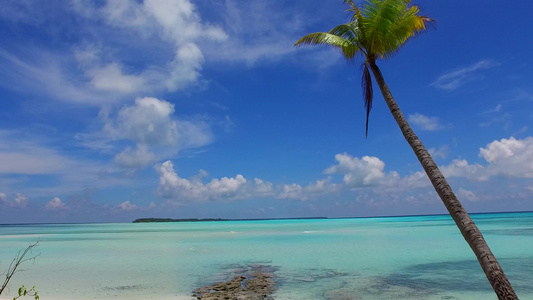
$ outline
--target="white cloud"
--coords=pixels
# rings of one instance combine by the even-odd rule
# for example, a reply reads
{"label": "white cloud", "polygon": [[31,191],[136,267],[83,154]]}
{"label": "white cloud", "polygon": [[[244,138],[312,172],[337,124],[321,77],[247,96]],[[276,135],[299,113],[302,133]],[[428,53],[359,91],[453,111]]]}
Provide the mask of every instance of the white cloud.
{"label": "white cloud", "polygon": [[394,177],[398,174],[392,174],[386,175],[384,172],[385,163],[376,157],[365,156],[360,159],[344,153],[345,154],[337,154],[335,158],[339,164],[330,167],[325,170],[324,173],[329,174],[344,174],[343,182],[349,186],[355,188],[358,187],[374,185],[386,182],[388,176]]}
{"label": "white cloud", "polygon": [[338,184],[332,183],[330,177],[326,178],[326,179],[318,180],[314,183],[311,183],[305,186],[302,186],[297,184],[283,185],[281,189],[277,194],[277,198],[286,199],[295,199],[304,201],[316,198],[321,196],[328,195],[332,195],[340,191],[341,186]]}
{"label": "white cloud", "polygon": [[269,196],[273,194],[274,190],[273,185],[271,182],[267,182],[262,180],[258,178],[254,178],[255,190],[258,196]]}
{"label": "white cloud", "polygon": [[[175,172],[174,167],[171,161],[167,161],[162,164],[155,167],[159,175],[159,184],[157,189],[158,193],[161,197],[180,202],[219,200],[232,200],[243,199],[249,195],[249,189],[253,188],[245,178],[239,174],[232,178],[224,177],[220,179],[212,179],[212,181],[206,184],[201,181],[201,177],[186,179],[182,178]],[[264,193],[265,183],[260,180],[255,180],[255,185],[260,187]]]}
{"label": "white cloud", "polygon": [[102,110],[101,117],[104,121],[103,134],[109,141],[120,140],[132,141],[136,145],[135,149],[129,146],[115,156],[115,163],[122,167],[136,168],[145,166],[165,155],[171,155],[182,149],[201,147],[211,143],[213,139],[210,127],[206,122],[200,119],[180,120],[174,117],[174,105],[167,101],[149,97],[135,99],[135,104],[121,108],[115,117],[110,117],[108,113]]}
{"label": "white cloud", "polygon": [[295,51],[294,46],[295,41],[306,33],[304,25],[310,25],[301,20],[311,21],[305,14],[302,9],[295,9],[291,11],[280,10],[278,6],[283,4],[270,1],[245,1],[227,0],[222,3],[212,5],[224,19],[224,29],[227,33],[227,39],[217,47],[211,47],[205,43],[205,51],[207,59],[232,62],[243,62],[250,66],[254,65],[259,61],[268,61],[277,60]]}
{"label": "white cloud", "polygon": [[177,120],[176,122],[178,130],[179,135],[179,139],[178,143],[179,149],[194,148],[201,147],[211,143],[213,140],[213,136],[210,127],[207,122],[199,118],[198,119],[184,120]]}
{"label": "white cloud", "polygon": [[451,164],[444,166],[440,166],[441,171],[445,177],[464,177],[468,179],[479,180],[486,180],[491,176],[483,172],[485,167],[479,164],[470,165],[467,160],[461,159],[454,159]]}
{"label": "white cloud", "polygon": [[[20,18],[35,26],[36,19],[61,27],[71,43],[71,48],[59,50],[45,47],[36,40],[34,48],[25,44],[6,48],[0,51],[0,83],[6,87],[40,95],[47,94],[51,100],[99,105],[118,102],[128,98],[165,91],[178,91],[191,86],[204,83],[201,73],[206,60],[217,61],[240,62],[252,65],[261,60],[266,61],[278,60],[295,51],[293,45],[296,40],[307,32],[307,27],[319,23],[323,20],[310,19],[308,14],[310,10],[306,5],[296,3],[294,11],[279,10],[280,3],[260,1],[236,1],[230,0],[214,3],[194,3],[189,0],[148,0],[142,1],[128,0],[99,2],[78,0],[52,4],[54,9],[43,9],[51,4],[15,5],[8,3],[3,11],[8,11],[14,22]],[[42,39],[57,38],[57,33],[41,29]],[[65,26],[61,23],[64,18],[75,18],[77,22]],[[205,12],[216,23],[204,21],[200,14]]]}
{"label": "white cloud", "polygon": [[[121,1],[107,1],[105,5],[101,9],[100,13],[104,15],[108,23],[116,26],[125,27],[141,27],[148,22],[145,12],[142,11],[142,7],[133,1],[129,0],[125,0]],[[84,3],[80,3],[79,12],[83,14],[83,11],[92,11],[91,15],[99,12],[95,9],[97,8],[86,2]],[[85,15],[89,17],[90,15]]]}
{"label": "white cloud", "polygon": [[508,139],[502,139],[499,141],[494,141],[485,148],[481,148],[479,155],[490,163],[489,168],[491,174],[510,177],[533,178],[533,137],[529,137],[521,140],[519,140],[512,137]]}
{"label": "white cloud", "polygon": [[208,125],[204,122],[200,120],[178,120],[173,117],[174,111],[174,105],[167,101],[149,97],[135,99],[135,104],[130,106],[126,106],[121,109],[114,120],[104,116],[104,132],[110,137],[116,139],[128,139],[139,144],[149,145],[178,146],[182,148],[203,146],[211,142],[212,136]]}
{"label": "white cloud", "polygon": [[468,190],[462,189],[464,188],[459,188],[459,191],[457,192],[457,196],[459,200],[465,200],[470,202],[474,202],[479,201],[479,199],[477,195],[473,192]]}
{"label": "white cloud", "polygon": [[156,20],[163,30],[164,37],[174,41],[178,44],[186,43],[189,41],[200,38],[210,39],[220,41],[227,39],[227,35],[222,28],[207,24],[203,24],[194,4],[187,0],[177,0],[173,1],[163,0],[146,0],[143,5],[143,9]]}
{"label": "white cloud", "polygon": [[174,167],[171,161],[167,161],[162,164],[156,166],[156,170],[159,174],[159,184],[157,190],[159,196],[166,199],[175,204],[184,204],[190,202],[221,201],[229,201],[270,197],[285,199],[290,199],[307,200],[338,191],[339,185],[331,183],[331,179],[318,180],[314,183],[303,187],[297,184],[284,184],[274,188],[272,183],[256,178],[252,181],[248,180],[243,176],[238,174],[234,177],[223,177],[219,179],[216,178],[207,183],[202,182],[202,178],[206,175],[205,171],[196,176],[189,179],[182,178],[175,172]]}
{"label": "white cloud", "polygon": [[177,48],[175,59],[170,64],[171,68],[170,73],[166,81],[166,87],[169,91],[173,92],[181,88],[186,86],[192,82],[195,82],[199,77],[202,64],[204,60],[203,54],[196,44],[190,43]]}
{"label": "white cloud", "polygon": [[435,131],[443,128],[443,126],[439,123],[439,119],[436,117],[428,117],[418,113],[416,113],[408,116],[408,121],[424,130],[433,131]]}
{"label": "white cloud", "polygon": [[124,106],[118,113],[116,120],[108,120],[104,127],[104,131],[110,136],[114,138],[125,139],[129,139],[137,143],[159,145],[172,145],[176,143],[178,139],[178,132],[176,122],[170,117],[174,112],[174,105],[166,101],[148,97],[136,99],[135,104],[131,106]]}
{"label": "white cloud", "polygon": [[[9,89],[16,89],[24,92],[38,94],[39,96],[48,95],[54,100],[59,100],[67,102],[98,104],[117,101],[117,95],[108,93],[102,93],[91,87],[89,83],[79,79],[80,75],[72,72],[67,65],[71,64],[70,57],[64,53],[50,53],[45,49],[34,49],[27,46],[24,50],[16,49],[10,52],[0,49],[0,84]],[[18,55],[12,54],[14,51]]]}
{"label": "white cloud", "polygon": [[533,137],[529,137],[521,140],[512,137],[508,139],[503,139],[489,143],[486,148],[480,148],[479,156],[485,159],[489,164],[485,166],[478,164],[470,164],[465,160],[455,160],[449,165],[441,167],[443,174],[447,177],[464,177],[468,179],[481,181],[490,179],[492,177],[499,176],[511,178],[533,178]]}
{"label": "white cloud", "polygon": [[495,67],[500,64],[491,60],[482,60],[472,65],[460,68],[454,71],[442,75],[434,81],[431,85],[441,89],[448,90],[454,90],[480,76],[478,71],[488,69]]}
{"label": "white cloud", "polygon": [[449,151],[449,147],[445,145],[446,146],[442,146],[437,149],[436,148],[432,148],[428,149],[428,151],[433,158],[446,158],[448,155]]}
{"label": "white cloud", "polygon": [[242,191],[245,186],[247,181],[242,175],[238,174],[234,178],[230,178],[224,177],[220,179],[214,179],[206,185],[208,191],[212,194],[217,198],[230,198],[238,196],[240,191]]}
{"label": "white cloud", "polygon": [[[522,140],[518,140],[514,138],[504,139],[489,143],[486,148],[480,148],[480,156],[486,160],[487,164],[470,164],[466,159],[454,159],[451,164],[439,166],[440,170],[446,178],[463,178],[477,182],[486,181],[498,176],[510,178],[533,178],[533,136]],[[370,187],[378,194],[382,193],[405,192],[410,190],[427,188],[431,186],[428,178],[423,170],[404,177],[393,171],[386,173],[384,169],[386,164],[378,158],[365,156],[360,159],[344,153],[335,155],[338,164],[327,168],[324,172],[328,174],[343,174],[343,183],[350,188]],[[287,197],[298,195],[301,187],[293,185],[285,187]],[[475,194],[469,193],[465,190],[461,190],[461,195],[470,202],[477,199]]]}
{"label": "white cloud", "polygon": [[494,141],[486,146],[488,148],[480,148],[480,156],[490,163],[495,163],[499,161],[506,160],[516,155],[527,154],[533,154],[531,149],[526,148],[530,148],[533,143],[533,138],[529,138],[524,140],[516,140],[513,136],[509,139],[505,139],[505,138],[500,141]]}
{"label": "white cloud", "polygon": [[155,157],[153,153],[148,151],[146,145],[138,145],[134,151],[131,147],[126,147],[126,149],[120,153],[115,156],[114,161],[117,165],[121,167],[132,168],[137,168],[145,166],[154,161]]}
{"label": "white cloud", "polygon": [[136,210],[137,208],[137,206],[133,204],[130,203],[130,201],[127,201],[123,202],[117,206],[117,209],[125,211],[129,211]]}
{"label": "white cloud", "polygon": [[[391,180],[389,184],[399,190],[406,190],[426,188],[432,185],[425,171],[419,171],[404,177],[397,181]],[[397,178],[399,178],[399,174],[398,176]]]}
{"label": "white cloud", "polygon": [[54,197],[53,199],[46,203],[45,208],[45,209],[50,210],[62,210],[67,209],[67,207],[65,203],[63,203],[61,199],[57,197]]}
{"label": "white cloud", "polygon": [[[204,183],[202,179],[208,174],[202,170],[199,175],[188,179],[182,178],[175,172],[173,164],[169,161],[155,167],[159,175],[158,195],[175,204],[185,204],[193,202],[218,201],[231,201],[249,199],[269,198],[286,199],[305,201],[335,197],[347,192],[355,193],[359,199],[373,205],[386,205],[392,201],[397,205],[402,199],[412,204],[421,205],[435,204],[438,199],[425,172],[421,171],[402,177],[395,171],[385,172],[385,163],[377,157],[364,156],[360,159],[344,153],[334,156],[338,163],[325,169],[324,173],[333,175],[306,185],[291,183],[274,185],[258,178],[250,180],[239,174],[234,177],[224,177]],[[455,159],[450,164],[439,167],[446,178],[463,178],[483,184],[497,176],[513,178],[533,178],[533,138],[533,137],[521,140],[511,138],[493,142],[480,150],[480,156],[486,158],[487,164],[471,164],[463,159]],[[469,190],[460,187],[457,194],[460,199],[470,202],[477,202],[480,198],[487,199],[486,193],[478,197],[479,189]],[[342,182],[334,182],[335,175],[342,175]]]}
{"label": "white cloud", "polygon": [[[198,41],[211,41],[220,42],[226,40],[228,36],[222,28],[209,24],[203,24],[194,4],[187,0],[146,0],[140,3],[135,1],[109,1],[101,10],[96,9],[97,13],[107,21],[110,25],[136,32],[143,38],[158,36],[165,42],[170,44],[173,49],[174,56],[168,58],[164,65],[154,66],[148,65],[139,75],[125,74],[118,68],[111,69],[111,77],[123,85],[118,85],[123,91],[140,90],[146,84],[148,90],[165,88],[169,91],[176,91],[199,80],[204,58],[202,51],[198,45]],[[93,78],[93,82],[97,80],[105,82],[105,77],[98,76]],[[110,66],[115,66],[119,63],[112,60]]]}
{"label": "white cloud", "polygon": [[0,204],[1,204],[7,207],[16,208],[25,208],[29,202],[29,198],[17,193],[13,199],[9,199],[9,197],[4,193],[0,193]]}
{"label": "white cloud", "polygon": [[[6,5],[11,14],[24,16],[25,20],[35,26],[31,21],[31,16],[36,15],[54,25],[62,19],[72,17],[80,21],[63,27],[65,35],[73,37],[71,49],[61,51],[48,49],[39,44],[33,48],[21,44],[18,50],[11,44],[9,49],[0,50],[0,80],[6,87],[22,89],[26,92],[50,95],[54,100],[62,100],[68,102],[99,104],[122,100],[127,96],[144,92],[176,91],[197,83],[200,79],[204,56],[199,43],[209,42],[211,47],[227,39],[227,35],[221,27],[203,22],[195,6],[188,0],[107,1],[103,4],[90,1],[73,0],[62,4],[57,4],[44,15],[41,4],[26,6]],[[51,34],[46,30],[41,30],[44,39],[50,38],[45,34]]]}
{"label": "white cloud", "polygon": [[279,198],[286,199],[299,199],[302,197],[303,193],[303,187],[297,184],[284,184],[282,190],[278,196]]}
{"label": "white cloud", "polygon": [[134,75],[126,75],[124,74],[121,66],[116,63],[110,63],[108,65],[92,69],[88,71],[92,78],[91,82],[95,89],[99,90],[126,93],[131,93],[136,91],[143,90],[144,81],[142,77]]}

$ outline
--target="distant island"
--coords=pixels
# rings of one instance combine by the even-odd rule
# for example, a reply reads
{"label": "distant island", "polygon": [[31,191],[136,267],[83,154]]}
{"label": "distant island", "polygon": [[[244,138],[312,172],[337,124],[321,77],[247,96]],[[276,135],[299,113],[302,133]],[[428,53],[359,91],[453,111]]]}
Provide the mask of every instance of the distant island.
{"label": "distant island", "polygon": [[133,221],[133,223],[151,223],[174,222],[201,222],[224,221],[252,221],[275,220],[280,220],[303,219],[329,219],[326,217],[301,217],[299,218],[274,218],[252,219],[233,219],[211,218],[201,218],[203,219],[195,218],[178,219],[166,218],[140,218]]}
{"label": "distant island", "polygon": [[134,220],[133,223],[146,223],[167,222],[197,222],[216,221],[229,221],[229,219],[213,218],[198,219],[198,218],[177,219],[167,218],[141,218]]}

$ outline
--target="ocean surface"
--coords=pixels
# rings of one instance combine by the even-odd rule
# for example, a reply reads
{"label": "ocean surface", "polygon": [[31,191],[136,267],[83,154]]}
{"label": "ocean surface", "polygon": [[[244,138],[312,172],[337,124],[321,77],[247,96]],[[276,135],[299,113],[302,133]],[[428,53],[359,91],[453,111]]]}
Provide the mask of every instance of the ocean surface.
{"label": "ocean surface", "polygon": [[[267,265],[274,271],[278,288],[274,295],[274,299],[326,299],[330,300],[365,299],[497,299],[470,249],[449,216],[411,216],[349,219],[316,219],[174,223],[64,224],[0,225],[0,274],[4,270],[17,252],[35,241],[40,242],[34,254],[40,254],[33,263],[29,262],[13,277],[11,288],[1,299],[12,299],[20,285],[35,286],[43,299],[191,299],[192,291],[199,287],[229,279],[240,269],[253,265]],[[533,299],[533,213],[500,213],[472,215],[521,299]]]}

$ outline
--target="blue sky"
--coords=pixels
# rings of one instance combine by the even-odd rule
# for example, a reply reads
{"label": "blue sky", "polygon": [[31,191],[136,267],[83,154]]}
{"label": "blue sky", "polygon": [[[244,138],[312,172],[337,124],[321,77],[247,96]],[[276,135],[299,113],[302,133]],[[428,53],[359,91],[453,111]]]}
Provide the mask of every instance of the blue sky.
{"label": "blue sky", "polygon": [[[16,1],[3,1],[0,16],[0,223],[130,221],[139,217],[257,218],[318,216],[339,217],[446,213],[444,208],[395,123],[380,94],[376,92],[368,139],[364,135],[365,115],[360,87],[360,60],[349,64],[333,49],[323,47],[293,48],[293,44],[306,33],[327,30],[350,19],[341,0],[249,1],[134,0],[112,1]],[[412,40],[391,60],[377,62],[392,92],[415,131],[428,148],[468,212],[533,210],[533,80],[529,15],[533,8],[531,1],[519,1],[510,6],[499,1],[450,1],[419,2],[423,13],[437,19],[437,27]]]}

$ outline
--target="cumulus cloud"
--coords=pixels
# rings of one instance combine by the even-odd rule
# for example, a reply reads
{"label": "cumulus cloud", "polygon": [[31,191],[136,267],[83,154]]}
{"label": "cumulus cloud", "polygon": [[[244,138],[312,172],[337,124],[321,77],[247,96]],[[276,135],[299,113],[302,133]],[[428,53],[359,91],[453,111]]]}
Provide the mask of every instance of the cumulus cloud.
{"label": "cumulus cloud", "polygon": [[115,117],[110,117],[108,113],[102,112],[101,116],[104,122],[103,134],[110,140],[126,140],[135,143],[135,148],[127,146],[123,151],[116,155],[114,160],[116,164],[122,167],[136,168],[145,166],[153,162],[159,156],[151,150],[160,147],[166,147],[172,154],[182,149],[200,147],[209,144],[213,139],[209,125],[204,120],[178,120],[174,115],[174,105],[169,102],[150,97],[137,98],[134,104],[120,109]]}
{"label": "cumulus cloud", "polygon": [[129,211],[136,210],[137,208],[137,206],[133,204],[130,203],[130,201],[125,201],[118,205],[117,206],[116,208],[123,211]]}
{"label": "cumulus cloud", "polygon": [[474,64],[460,68],[456,70],[442,75],[434,81],[431,85],[438,88],[446,90],[454,90],[467,83],[481,76],[479,71],[492,68],[497,66],[500,64],[491,60],[482,60]]}
{"label": "cumulus cloud", "polygon": [[282,185],[281,190],[277,193],[277,198],[284,199],[295,199],[305,201],[326,195],[331,195],[335,193],[339,192],[341,186],[338,184],[332,183],[330,177],[326,178],[327,179],[318,180],[314,183],[311,183],[305,186],[303,186],[296,184]]}
{"label": "cumulus cloud", "polygon": [[[336,155],[338,164],[325,169],[325,173],[343,175],[344,187],[353,188],[353,192],[360,193],[362,188],[373,193],[379,198],[386,194],[390,197],[397,194],[407,195],[405,199],[410,203],[417,204],[434,202],[436,194],[431,189],[430,194],[423,196],[415,196],[411,193],[416,190],[427,190],[432,186],[424,171],[420,171],[401,177],[396,171],[385,172],[385,163],[375,157],[371,159],[367,157],[359,158],[344,154]],[[526,179],[533,178],[533,136],[520,140],[512,137],[491,142],[485,147],[480,149],[479,156],[484,159],[487,163],[470,163],[464,159],[455,159],[450,164],[438,166],[447,179],[462,178],[485,185],[489,181],[499,177],[508,178],[522,178]],[[482,197],[478,196],[480,190],[467,190],[460,187],[456,196],[469,202],[476,202],[487,198],[486,192]],[[303,189],[298,185],[288,185],[285,190],[287,198],[298,195]]]}
{"label": "cumulus cloud", "polygon": [[355,188],[358,187],[367,186],[380,184],[392,179],[398,177],[397,173],[393,172],[389,174],[384,174],[385,163],[376,157],[364,156],[361,159],[345,154],[337,154],[335,158],[339,164],[330,167],[325,170],[324,173],[329,174],[344,174],[343,182],[349,186]]}
{"label": "cumulus cloud", "polygon": [[449,147],[445,145],[438,148],[429,148],[428,151],[433,158],[446,158],[449,152]]}
{"label": "cumulus cloud", "polygon": [[[173,204],[185,204],[194,202],[217,201],[231,201],[248,199],[271,198],[305,201],[322,198],[349,192],[362,196],[372,194],[376,199],[368,199],[369,203],[385,202],[375,200],[385,196],[397,202],[403,199],[410,203],[423,205],[437,202],[438,198],[431,188],[431,184],[424,171],[419,171],[402,177],[397,171],[385,171],[385,163],[379,158],[370,156],[354,157],[346,153],[335,155],[337,163],[325,169],[324,173],[332,175],[324,179],[320,179],[306,185],[285,183],[276,185],[258,178],[250,180],[239,174],[233,177],[216,178],[206,182],[202,181],[208,174],[202,170],[199,175],[186,179],[177,174],[171,161],[155,166],[160,178],[156,193]],[[486,181],[498,176],[514,178],[533,178],[533,167],[530,162],[533,161],[533,137],[521,140],[512,138],[495,141],[480,149],[480,157],[485,158],[487,164],[471,164],[463,159],[456,159],[447,165],[439,166],[446,178],[463,178],[477,182]],[[468,190],[460,187],[457,193],[459,198],[471,202],[479,201],[478,190]],[[343,180],[339,183],[334,180],[339,174]]]}
{"label": "cumulus cloud", "polygon": [[157,190],[159,196],[166,199],[175,204],[184,204],[192,202],[219,201],[230,201],[261,198],[269,197],[281,199],[287,199],[308,200],[323,195],[330,194],[338,190],[339,186],[331,182],[330,178],[318,180],[314,183],[303,186],[296,184],[282,184],[276,187],[271,183],[258,178],[251,180],[246,179],[243,175],[238,174],[234,177],[223,177],[219,179],[215,178],[205,184],[202,179],[207,174],[202,171],[199,175],[188,179],[182,178],[175,172],[174,167],[171,161],[167,161],[162,164],[155,167],[159,175],[159,184]]}
{"label": "cumulus cloud", "polygon": [[486,166],[478,164],[470,164],[465,160],[455,160],[449,165],[441,167],[443,174],[450,177],[464,177],[468,179],[483,181],[495,176],[514,178],[533,178],[533,137],[529,137],[521,140],[512,137],[508,139],[503,139],[489,143],[485,148],[480,148],[479,156],[485,159],[488,163]]}
{"label": "cumulus cloud", "polygon": [[295,184],[284,184],[281,192],[278,196],[279,198],[290,199],[298,199],[302,197],[303,193],[303,188],[301,185]]}
{"label": "cumulus cloud", "polygon": [[67,207],[65,203],[63,203],[61,199],[57,197],[54,197],[54,198],[46,203],[45,208],[47,210],[62,210],[67,209]]}
{"label": "cumulus cloud", "polygon": [[505,139],[505,138],[500,141],[495,141],[489,144],[488,144],[486,148],[480,148],[480,156],[490,163],[498,163],[496,162],[507,160],[511,157],[515,157],[523,155],[533,154],[531,151],[532,150],[531,146],[532,144],[533,138],[529,138],[524,140],[516,140],[513,136],[509,139]]}
{"label": "cumulus cloud", "polygon": [[137,168],[145,166],[154,161],[155,157],[153,153],[148,151],[146,145],[138,145],[136,149],[132,149],[131,147],[126,147],[126,149],[115,156],[114,161],[117,165],[121,167],[132,168]]}
{"label": "cumulus cloud", "polygon": [[497,175],[509,177],[533,178],[533,137],[529,137],[521,140],[519,140],[512,137],[508,139],[502,139],[499,141],[494,141],[485,148],[481,148],[479,155],[489,162],[490,173]]}
{"label": "cumulus cloud", "polygon": [[[174,167],[171,161],[167,161],[162,164],[155,167],[159,175],[159,184],[157,190],[158,194],[164,198],[187,202],[194,201],[229,200],[243,199],[249,195],[249,187],[248,180],[239,174],[232,178],[224,177],[220,179],[214,179],[210,182],[206,184],[202,182],[200,177],[189,179],[182,178],[175,172]],[[264,190],[264,183],[260,180],[255,182],[256,185],[260,185]]]}
{"label": "cumulus cloud", "polygon": [[479,180],[486,180],[491,176],[484,172],[485,167],[479,164],[472,164],[474,165],[469,164],[467,160],[461,159],[454,159],[451,164],[440,167],[441,171],[445,177],[464,177],[468,179]]}
{"label": "cumulus cloud", "polygon": [[462,188],[459,188],[459,190],[457,193],[457,197],[462,200],[465,200],[470,202],[474,202],[479,201],[479,199],[477,195],[473,192]]}
{"label": "cumulus cloud", "polygon": [[[223,28],[210,24],[204,24],[195,6],[188,0],[169,1],[159,0],[145,0],[144,2],[130,1],[109,1],[101,9],[87,3],[85,8],[94,12],[91,16],[103,18],[109,25],[137,33],[142,38],[148,38],[152,36],[157,36],[166,42],[171,44],[173,49],[173,56],[168,58],[166,64],[157,66],[149,66],[143,71],[136,74],[128,74],[118,67],[118,63],[114,61],[97,69],[88,71],[93,83],[102,83],[97,88],[111,88],[125,92],[136,90],[165,88],[169,91],[175,91],[197,81],[204,62],[204,56],[198,45],[198,41],[225,41],[228,37]],[[111,85],[114,80],[118,85]],[[105,79],[110,78],[111,82]]]}
{"label": "cumulus cloud", "polygon": [[263,197],[272,195],[274,191],[273,185],[271,182],[263,181],[264,180],[258,178],[254,178],[254,182],[255,190],[256,194]]}
{"label": "cumulus cloud", "polygon": [[174,112],[174,105],[166,101],[150,97],[137,98],[134,105],[123,107],[118,113],[116,120],[107,120],[103,130],[110,136],[116,138],[129,139],[138,143],[144,144],[171,145],[176,143],[178,139],[178,132],[176,122],[170,117]]}
{"label": "cumulus cloud", "polygon": [[439,122],[439,119],[436,117],[428,117],[424,115],[417,113],[408,116],[408,121],[416,126],[424,130],[433,131],[435,131],[444,128]]}
{"label": "cumulus cloud", "polygon": [[14,198],[10,199],[5,193],[0,193],[0,203],[4,206],[12,208],[26,208],[27,205],[29,201],[29,198],[17,193]]}

